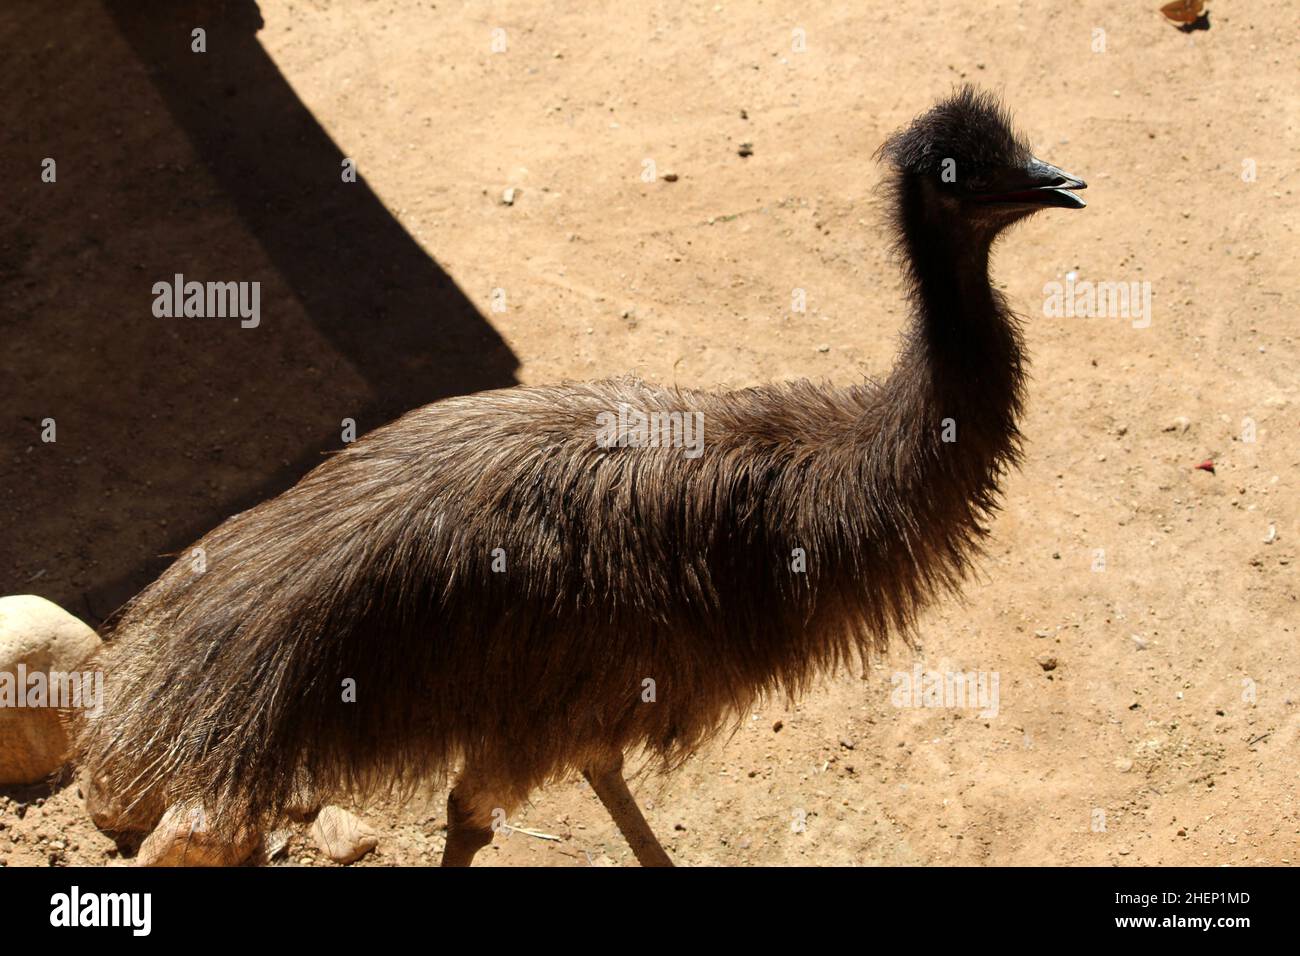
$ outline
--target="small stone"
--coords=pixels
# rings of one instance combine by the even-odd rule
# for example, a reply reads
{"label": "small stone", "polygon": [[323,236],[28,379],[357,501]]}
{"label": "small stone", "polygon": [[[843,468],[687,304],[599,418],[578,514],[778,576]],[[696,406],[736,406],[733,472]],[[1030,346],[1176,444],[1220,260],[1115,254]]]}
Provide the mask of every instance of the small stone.
{"label": "small stone", "polygon": [[1148,647],[1148,641],[1140,635],[1134,634],[1129,636],[1138,651],[1145,651]]}
{"label": "small stone", "polygon": [[675,172],[669,171],[671,172],[665,172],[662,177],[665,181],[670,183],[678,181],[679,175]]}
{"label": "small stone", "polygon": [[1054,657],[1044,657],[1038,659],[1038,662],[1043,671],[1047,672],[1054,671],[1058,666],[1058,660]]}
{"label": "small stone", "polygon": [[1191,423],[1190,419],[1184,416],[1178,416],[1165,426],[1162,431],[1169,432],[1185,432],[1189,430]]}
{"label": "small stone", "polygon": [[[95,630],[53,603],[35,595],[17,595],[0,598],[0,674],[8,675],[27,706],[0,706],[0,785],[39,783],[59,770],[69,759],[71,742],[57,703],[49,697],[49,675],[81,673],[81,665],[102,646]],[[36,698],[27,696],[35,690],[31,679],[37,672],[45,676],[44,689]],[[83,686],[82,694],[89,694],[93,705],[95,688]],[[25,686],[18,688],[19,673],[26,674]]]}
{"label": "small stone", "polygon": [[1047,638],[1051,636],[1051,632],[1046,629],[1039,629],[1034,632],[1036,638]]}
{"label": "small stone", "polygon": [[1133,761],[1128,758],[1122,757],[1116,759],[1114,762],[1115,769],[1122,773],[1127,773],[1131,771],[1133,767]]}
{"label": "small stone", "polygon": [[502,195],[501,201],[503,205],[509,206],[513,205],[517,197],[522,191],[512,187],[505,189]]}
{"label": "small stone", "polygon": [[333,861],[342,864],[351,864],[376,848],[378,843],[378,836],[375,830],[349,811],[336,806],[326,806],[320,812],[312,828],[312,834],[319,848]]}
{"label": "small stone", "polygon": [[820,353],[828,353],[830,350],[830,346],[827,344],[822,344],[817,347],[817,351]]}
{"label": "small stone", "polygon": [[745,143],[741,143],[738,149],[738,155],[743,158],[746,158],[753,155],[753,150],[752,143],[746,142]]}

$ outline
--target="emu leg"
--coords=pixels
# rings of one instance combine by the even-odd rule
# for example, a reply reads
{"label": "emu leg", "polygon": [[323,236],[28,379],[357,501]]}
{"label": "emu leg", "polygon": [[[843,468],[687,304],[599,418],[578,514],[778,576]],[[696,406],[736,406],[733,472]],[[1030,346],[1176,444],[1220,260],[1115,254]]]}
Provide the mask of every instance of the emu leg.
{"label": "emu leg", "polygon": [[584,776],[590,784],[629,844],[638,862],[644,867],[670,867],[674,864],[662,847],[642,814],[622,775],[622,760],[620,756],[614,764],[598,768],[590,768],[584,772]]}
{"label": "emu leg", "polygon": [[447,808],[448,827],[446,843],[441,863],[442,867],[468,867],[479,850],[491,843],[493,836],[491,809],[484,811],[485,802],[463,776],[448,795]]}

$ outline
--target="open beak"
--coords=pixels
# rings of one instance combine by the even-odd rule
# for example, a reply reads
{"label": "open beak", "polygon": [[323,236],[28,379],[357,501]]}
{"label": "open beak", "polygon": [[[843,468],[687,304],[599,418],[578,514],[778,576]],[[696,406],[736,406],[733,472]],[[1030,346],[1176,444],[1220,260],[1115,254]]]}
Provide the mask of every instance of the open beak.
{"label": "open beak", "polygon": [[981,202],[988,203],[1067,208],[1083,208],[1088,204],[1072,191],[1086,188],[1086,183],[1056,167],[1032,157],[1024,167],[1006,172],[989,188],[980,193],[976,198]]}

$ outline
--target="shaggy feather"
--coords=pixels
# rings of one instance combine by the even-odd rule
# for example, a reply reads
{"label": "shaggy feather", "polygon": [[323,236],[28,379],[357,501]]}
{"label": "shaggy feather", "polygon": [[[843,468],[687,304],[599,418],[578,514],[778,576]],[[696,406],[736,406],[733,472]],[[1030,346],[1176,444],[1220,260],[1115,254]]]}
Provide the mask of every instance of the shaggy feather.
{"label": "shaggy feather", "polygon": [[[997,504],[998,480],[1017,459],[1023,374],[1016,321],[987,280],[989,236],[957,230],[925,204],[936,157],[952,153],[983,162],[1017,159],[1023,147],[994,101],[965,89],[887,143],[899,236],[915,308],[911,329],[896,367],[884,383],[831,389],[802,381],[718,393],[651,386],[634,378],[516,388],[446,400],[411,412],[333,456],[280,496],[232,517],[201,539],[207,570],[196,574],[188,552],[129,604],[109,636],[106,707],[81,729],[80,759],[111,792],[126,795],[143,829],[173,802],[220,806],[222,828],[276,821],[304,784],[326,796],[439,782],[460,762],[479,768],[515,798],[585,765],[593,754],[643,749],[660,768],[673,767],[768,694],[800,695],[816,678],[883,648],[891,635],[910,635],[921,607],[963,580]],[[694,460],[672,447],[597,447],[597,417],[620,407],[704,414],[704,451]],[[791,570],[795,548],[807,551],[806,574]],[[644,679],[656,681],[656,703],[641,702]],[[342,682],[356,681],[356,703],[342,703]],[[947,417],[959,428],[957,442],[940,440]],[[491,570],[495,548],[505,553],[505,573]]]}

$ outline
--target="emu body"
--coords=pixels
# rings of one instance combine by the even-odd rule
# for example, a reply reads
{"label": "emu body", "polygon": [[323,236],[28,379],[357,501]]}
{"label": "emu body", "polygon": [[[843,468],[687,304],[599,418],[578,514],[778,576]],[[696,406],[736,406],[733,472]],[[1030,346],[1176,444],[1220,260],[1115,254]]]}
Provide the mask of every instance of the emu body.
{"label": "emu body", "polygon": [[[958,584],[996,506],[997,480],[1017,458],[1023,374],[1018,324],[988,280],[988,251],[999,229],[1041,205],[1064,205],[1041,180],[1082,184],[1047,166],[1028,174],[1030,157],[992,100],[964,89],[882,148],[893,164],[896,222],[916,308],[897,366],[884,383],[831,389],[800,381],[719,393],[655,387],[635,379],[517,388],[453,399],[412,411],[327,460],[286,493],[226,521],[199,541],[207,567],[199,574],[187,553],[127,607],[111,636],[105,708],[81,733],[82,758],[96,778],[129,804],[121,825],[146,827],[170,803],[220,805],[219,825],[263,824],[278,817],[303,785],[325,794],[441,780],[457,767],[444,863],[467,863],[490,838],[494,811],[511,812],[534,788],[577,771],[585,773],[644,864],[669,863],[636,807],[619,771],[625,752],[643,751],[664,769],[677,764],[767,693],[800,694],[814,678],[907,634],[925,601]],[[601,447],[600,421],[620,408],[703,416],[705,442],[695,458],[674,447]],[[931,169],[949,143],[973,181],[967,192],[946,190]]]}

